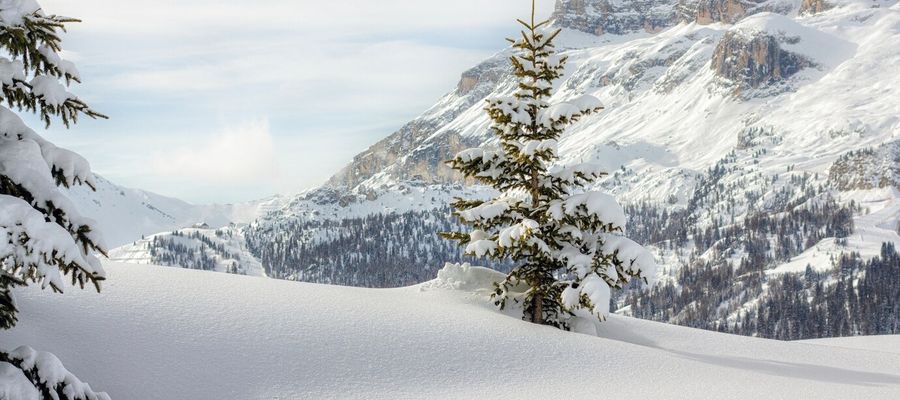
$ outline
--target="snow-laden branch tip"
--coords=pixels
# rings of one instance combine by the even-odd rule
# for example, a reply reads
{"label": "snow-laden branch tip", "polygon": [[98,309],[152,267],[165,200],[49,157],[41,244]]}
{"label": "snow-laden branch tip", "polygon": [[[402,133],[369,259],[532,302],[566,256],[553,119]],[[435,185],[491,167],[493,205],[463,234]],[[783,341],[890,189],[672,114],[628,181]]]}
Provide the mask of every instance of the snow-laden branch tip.
{"label": "snow-laden branch tip", "polygon": [[624,208],[617,202],[615,198],[608,194],[596,191],[593,191],[584,193],[571,195],[564,199],[552,201],[547,212],[554,220],[562,220],[568,217],[595,217],[604,222],[623,229],[626,224],[626,219]]}
{"label": "snow-laden branch tip", "polygon": [[605,107],[600,100],[593,96],[589,95],[583,95],[573,99],[552,105],[548,108],[543,110],[538,114],[537,121],[540,124],[547,127],[551,127],[557,124],[570,122],[584,115],[601,110]]}

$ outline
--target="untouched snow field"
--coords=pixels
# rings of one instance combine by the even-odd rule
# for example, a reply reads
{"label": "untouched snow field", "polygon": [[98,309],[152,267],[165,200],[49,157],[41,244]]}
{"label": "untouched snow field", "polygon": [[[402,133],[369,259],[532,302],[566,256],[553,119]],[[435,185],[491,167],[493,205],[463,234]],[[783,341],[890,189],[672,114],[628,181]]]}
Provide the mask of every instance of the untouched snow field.
{"label": "untouched snow field", "polygon": [[308,399],[341,398],[391,399],[554,398],[737,398],[758,399],[841,398],[900,399],[900,354],[879,350],[879,344],[897,343],[897,338],[853,339],[856,345],[789,343],[727,335],[614,316],[599,327],[599,338],[532,325],[494,311],[483,296],[490,273],[477,269],[467,276],[442,274],[442,279],[411,288],[376,290],[317,285],[149,266],[106,264],[109,278],[102,294],[70,289],[64,296],[28,289],[17,292],[22,320],[16,329],[0,334],[0,347],[11,348],[24,344],[56,354],[70,370],[98,390],[106,391],[115,399]]}

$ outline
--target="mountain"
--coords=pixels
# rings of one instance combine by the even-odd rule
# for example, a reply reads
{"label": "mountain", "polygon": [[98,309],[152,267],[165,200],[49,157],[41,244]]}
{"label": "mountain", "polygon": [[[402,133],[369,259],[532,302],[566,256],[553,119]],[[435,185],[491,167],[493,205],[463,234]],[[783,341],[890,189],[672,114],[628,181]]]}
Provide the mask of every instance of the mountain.
{"label": "mountain", "polygon": [[[643,318],[742,334],[793,339],[898,332],[900,325],[900,284],[889,276],[900,274],[900,234],[900,77],[888,65],[900,63],[900,3],[895,0],[558,0],[553,25],[563,30],[558,45],[569,59],[567,72],[555,89],[555,101],[591,93],[607,105],[605,112],[585,118],[565,133],[559,145],[563,163],[587,161],[605,165],[610,175],[598,185],[628,207],[628,235],[653,250],[661,267],[655,288],[632,287],[617,294],[612,307]],[[300,194],[243,229],[248,248],[271,277],[372,287],[395,287],[427,281],[445,261],[463,261],[461,253],[434,234],[456,224],[447,205],[454,196],[490,196],[490,189],[469,186],[442,162],[468,146],[495,146],[483,108],[485,98],[508,95],[515,89],[505,50],[463,73],[458,85],[420,116],[358,156],[323,187]],[[800,328],[801,321],[821,319],[818,326]],[[805,293],[806,302],[786,293]],[[858,304],[860,297],[876,304]]]}
{"label": "mountain", "polygon": [[282,198],[276,196],[263,200],[239,204],[223,205],[195,205],[176,199],[141,190],[122,187],[100,176],[95,176],[97,184],[95,192],[84,186],[75,186],[65,191],[66,195],[73,200],[81,214],[98,222],[96,228],[102,232],[109,248],[115,248],[140,239],[144,236],[205,223],[213,227],[222,227],[234,223],[249,223],[267,212],[281,207]]}
{"label": "mountain", "polygon": [[[534,325],[495,311],[487,297],[496,275],[484,270],[446,270],[439,279],[413,287],[379,290],[308,284],[148,266],[105,264],[109,277],[102,294],[77,290],[61,295],[29,287],[16,293],[22,313],[18,326],[0,336],[0,346],[9,349],[25,343],[56,354],[73,373],[116,399],[385,399],[557,398],[596,399],[598,394],[612,398],[705,399],[815,398],[820,399],[897,399],[900,395],[899,336],[872,337],[812,342],[783,342],[721,334],[617,316],[597,325],[587,322],[577,325],[581,334]],[[509,362],[527,351],[526,361]]]}

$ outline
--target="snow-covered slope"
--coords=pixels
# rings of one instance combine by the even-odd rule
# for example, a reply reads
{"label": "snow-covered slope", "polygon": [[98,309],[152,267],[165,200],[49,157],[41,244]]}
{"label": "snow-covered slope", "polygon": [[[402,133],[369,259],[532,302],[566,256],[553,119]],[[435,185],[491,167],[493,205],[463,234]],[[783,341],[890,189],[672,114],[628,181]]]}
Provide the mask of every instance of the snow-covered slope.
{"label": "snow-covered slope", "polygon": [[100,176],[96,176],[97,187],[95,192],[84,186],[77,186],[65,191],[81,213],[97,222],[97,228],[103,235],[109,247],[114,248],[138,240],[143,236],[188,227],[198,223],[206,223],[213,227],[221,227],[233,223],[248,223],[270,211],[281,207],[283,199],[277,196],[258,201],[238,204],[220,205],[195,205],[176,199],[141,190],[122,187]]}
{"label": "snow-covered slope", "polygon": [[155,234],[109,251],[109,259],[114,262],[134,264],[151,264],[254,276],[266,276],[265,270],[260,261],[247,250],[246,241],[240,227],[232,225],[224,228],[188,228]]}
{"label": "snow-covered slope", "polygon": [[532,325],[495,312],[484,297],[485,277],[464,276],[410,288],[377,290],[315,285],[167,268],[109,264],[109,280],[102,294],[74,290],[62,296],[29,289],[18,294],[22,318],[17,328],[0,336],[0,347],[9,348],[26,343],[57,354],[70,370],[116,399],[142,400],[159,399],[393,399],[550,398],[757,399],[761,398],[890,399],[900,398],[900,355],[884,351],[867,351],[801,343],[781,342],[719,334],[615,316],[599,327],[599,338]]}

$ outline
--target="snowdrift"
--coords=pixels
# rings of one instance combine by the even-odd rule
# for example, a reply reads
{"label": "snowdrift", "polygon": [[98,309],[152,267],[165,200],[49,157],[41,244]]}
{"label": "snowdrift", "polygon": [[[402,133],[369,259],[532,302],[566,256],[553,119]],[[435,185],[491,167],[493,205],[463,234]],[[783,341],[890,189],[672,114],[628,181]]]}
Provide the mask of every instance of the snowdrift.
{"label": "snowdrift", "polygon": [[713,333],[614,316],[599,326],[599,337],[535,326],[496,312],[486,300],[483,285],[492,275],[483,270],[447,272],[440,280],[410,288],[378,290],[306,284],[160,267],[107,264],[109,280],[102,294],[73,290],[59,296],[29,288],[17,293],[22,319],[17,329],[0,334],[0,347],[11,348],[24,344],[56,354],[74,374],[116,399],[289,399],[364,398],[368,399],[577,398],[748,398],[843,398],[900,399],[900,355],[877,347],[899,342],[886,337],[867,345],[866,338],[856,339],[853,346],[780,342]]}

